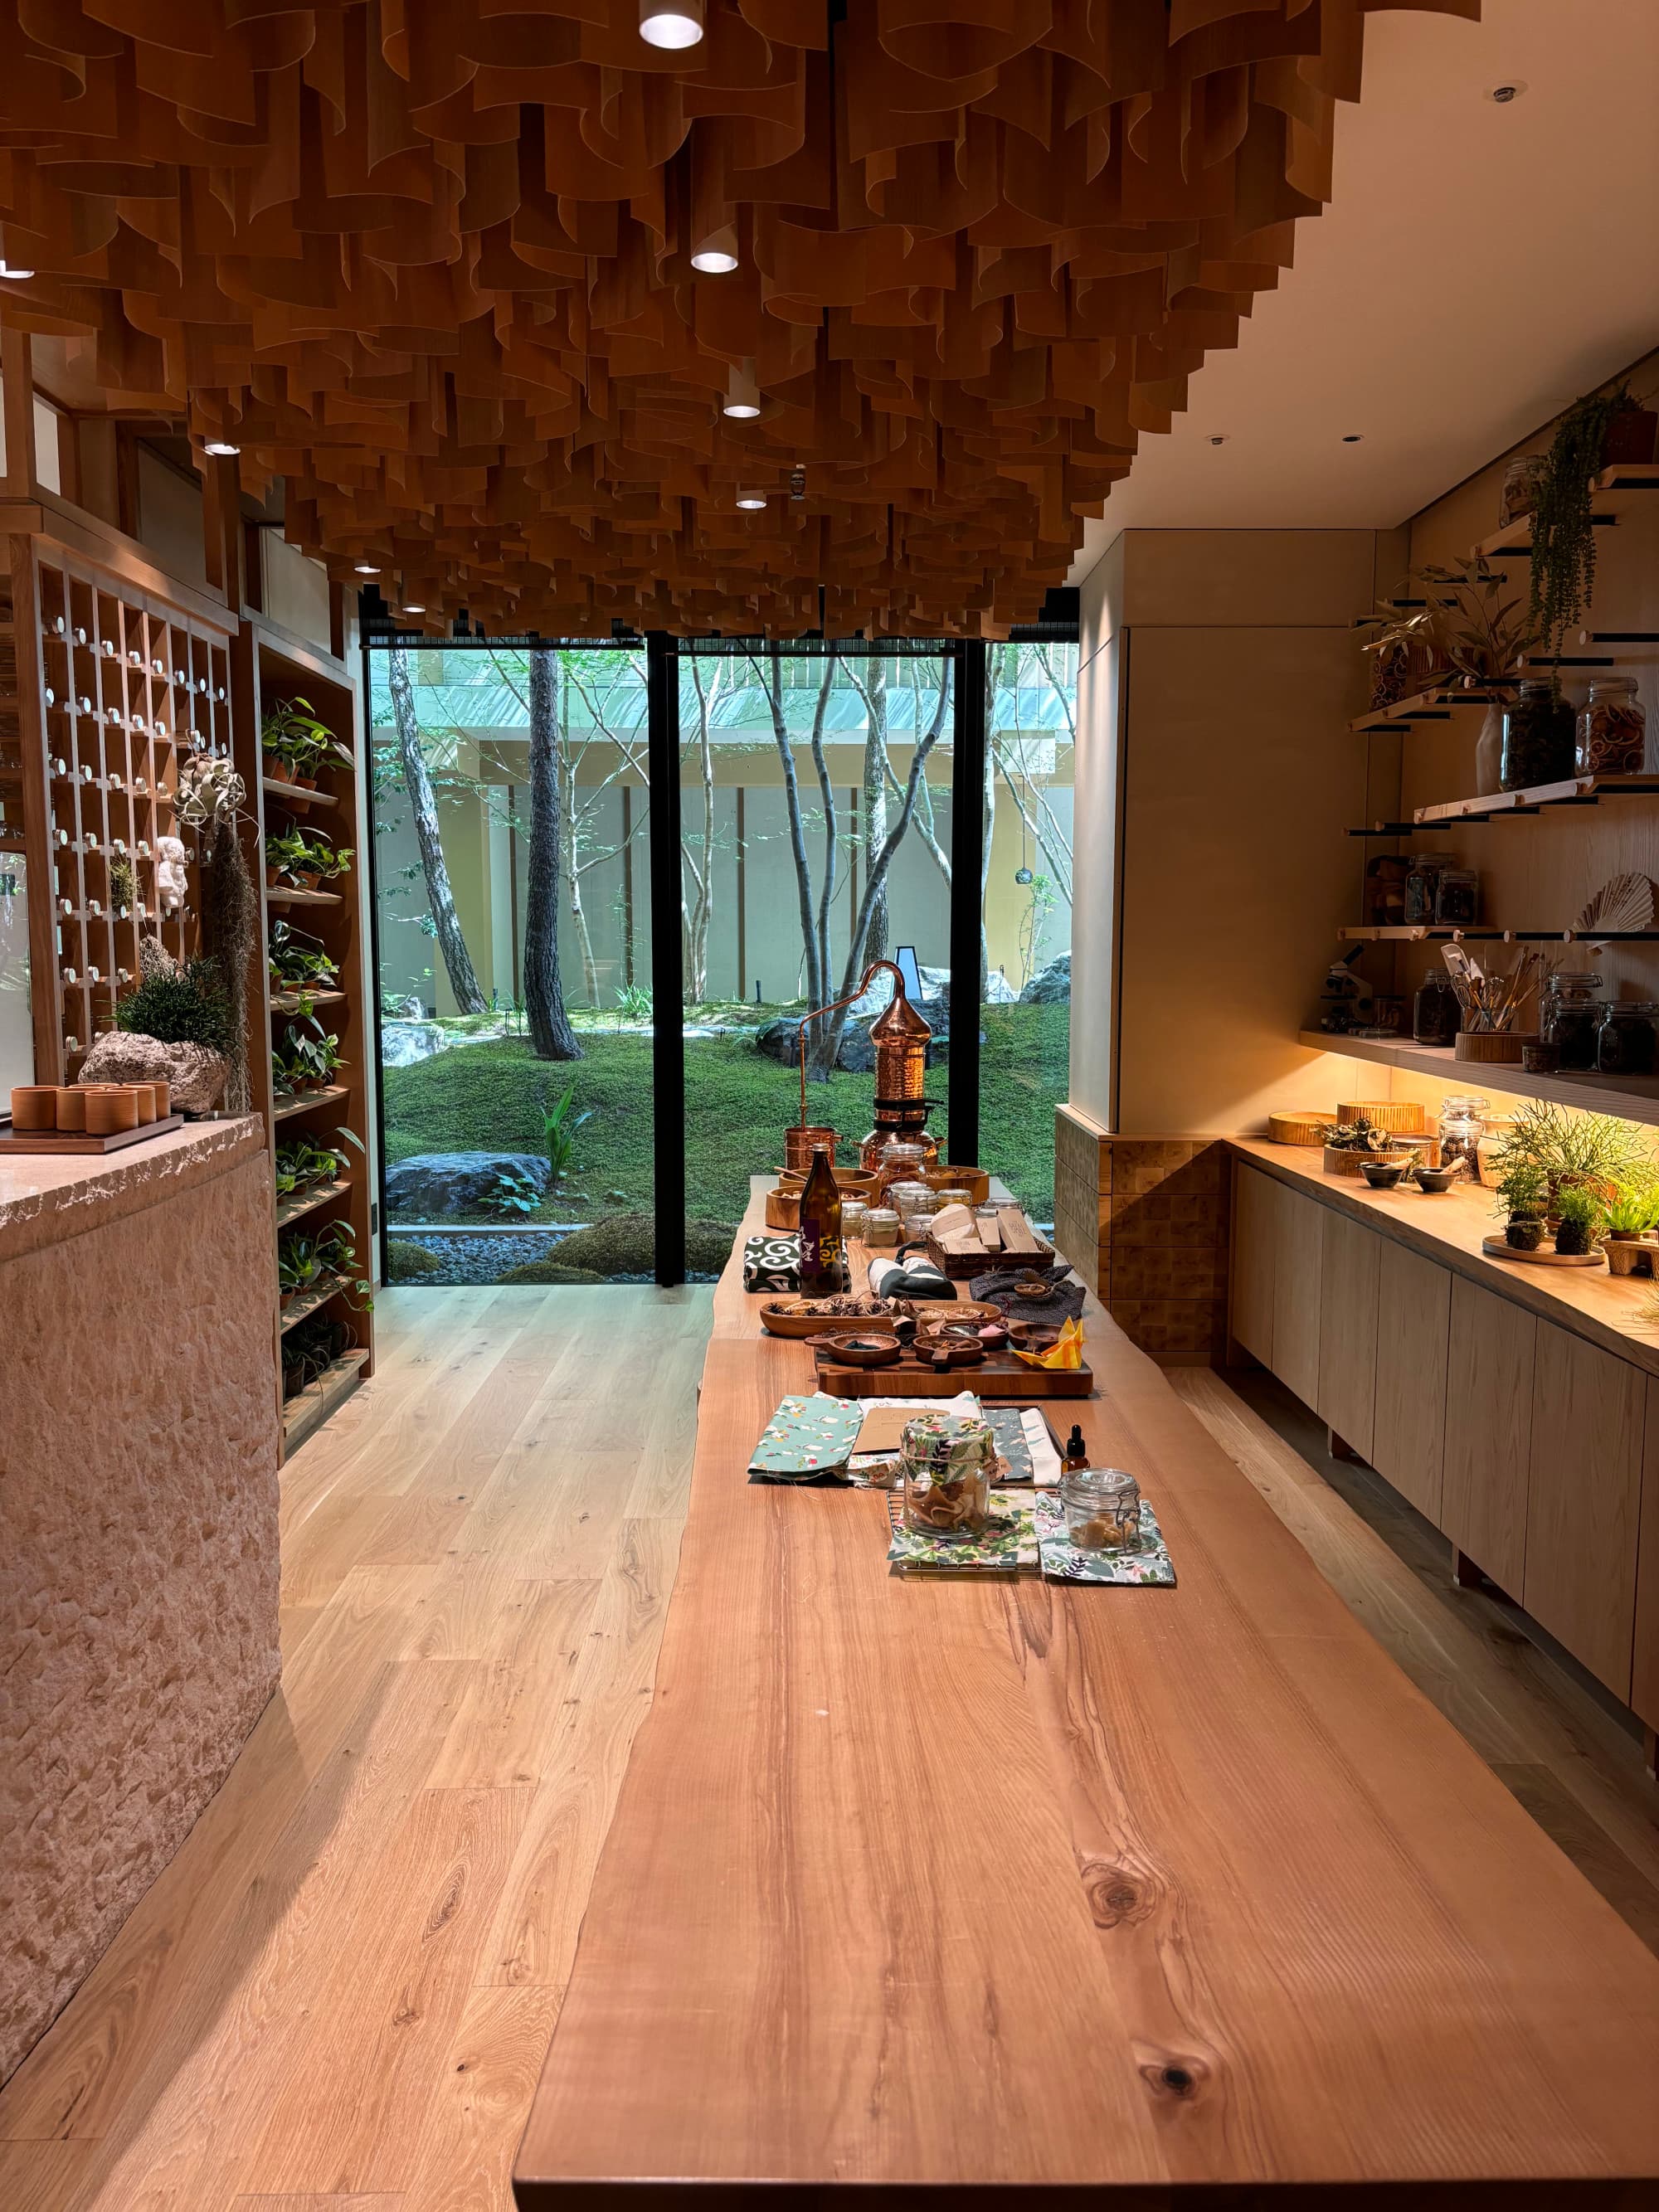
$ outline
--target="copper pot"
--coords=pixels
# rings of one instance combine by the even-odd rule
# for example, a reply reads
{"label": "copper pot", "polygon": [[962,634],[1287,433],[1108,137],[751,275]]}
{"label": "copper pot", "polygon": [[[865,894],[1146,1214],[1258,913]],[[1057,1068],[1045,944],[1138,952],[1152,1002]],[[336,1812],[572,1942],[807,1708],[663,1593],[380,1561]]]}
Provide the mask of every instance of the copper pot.
{"label": "copper pot", "polygon": [[827,1149],[832,1167],[835,1163],[838,1133],[833,1127],[792,1125],[785,1127],[785,1169],[805,1176],[810,1170],[815,1148],[822,1146]]}

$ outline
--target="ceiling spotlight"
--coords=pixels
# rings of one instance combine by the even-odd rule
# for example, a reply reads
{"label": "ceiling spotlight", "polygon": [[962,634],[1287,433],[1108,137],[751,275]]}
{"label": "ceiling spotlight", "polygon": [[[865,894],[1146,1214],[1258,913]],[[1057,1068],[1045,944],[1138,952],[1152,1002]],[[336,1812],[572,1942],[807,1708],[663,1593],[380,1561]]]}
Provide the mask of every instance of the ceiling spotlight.
{"label": "ceiling spotlight", "polygon": [[761,411],[759,388],[751,361],[745,361],[730,368],[726,394],[722,402],[722,413],[729,418],[744,420],[757,418]]}
{"label": "ceiling spotlight", "polygon": [[663,50],[684,50],[698,45],[704,37],[705,0],[640,0],[640,33],[647,42]]}
{"label": "ceiling spotlight", "polygon": [[0,259],[0,280],[21,282],[33,279],[36,273],[33,269],[14,267]]}
{"label": "ceiling spotlight", "polygon": [[362,576],[378,576],[381,572],[377,564],[361,562],[355,564],[355,573]]}
{"label": "ceiling spotlight", "polygon": [[1487,88],[1485,96],[1496,105],[1510,105],[1528,89],[1527,82],[1520,80],[1508,80]]}
{"label": "ceiling spotlight", "polygon": [[768,496],[763,491],[746,489],[738,492],[736,504],[739,509],[750,511],[764,509],[768,503]]}
{"label": "ceiling spotlight", "polygon": [[241,448],[236,444],[221,440],[204,441],[203,450],[207,456],[216,458],[228,458],[238,456]]}
{"label": "ceiling spotlight", "polygon": [[414,615],[424,614],[427,611],[423,603],[405,603],[401,610],[404,614]]}
{"label": "ceiling spotlight", "polygon": [[702,273],[730,273],[738,267],[738,240],[735,227],[726,223],[714,230],[698,242],[690,256],[692,267]]}
{"label": "ceiling spotlight", "polygon": [[1218,447],[1227,442],[1227,434],[1212,434],[1208,436],[1206,442],[1213,447]]}
{"label": "ceiling spotlight", "polygon": [[1363,441],[1363,434],[1344,434],[1341,441],[1346,443],[1358,443]]}

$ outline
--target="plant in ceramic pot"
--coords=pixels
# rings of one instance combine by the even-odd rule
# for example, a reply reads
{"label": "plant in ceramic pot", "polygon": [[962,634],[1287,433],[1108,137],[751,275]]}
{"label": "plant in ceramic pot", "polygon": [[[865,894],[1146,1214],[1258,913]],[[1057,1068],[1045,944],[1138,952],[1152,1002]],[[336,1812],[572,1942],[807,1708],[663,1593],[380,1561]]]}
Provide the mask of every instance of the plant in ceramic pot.
{"label": "plant in ceramic pot", "polygon": [[317,718],[308,701],[297,697],[276,702],[266,713],[260,730],[263,772],[273,781],[315,782],[315,764],[335,741],[331,732]]}

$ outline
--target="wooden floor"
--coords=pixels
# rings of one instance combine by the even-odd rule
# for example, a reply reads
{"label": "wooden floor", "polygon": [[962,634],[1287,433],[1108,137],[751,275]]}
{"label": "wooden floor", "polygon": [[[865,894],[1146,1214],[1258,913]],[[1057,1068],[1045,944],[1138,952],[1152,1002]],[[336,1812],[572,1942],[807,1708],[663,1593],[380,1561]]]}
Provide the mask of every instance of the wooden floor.
{"label": "wooden floor", "polygon": [[[652,1675],[678,1551],[710,1294],[617,1288],[386,1292],[380,1302],[381,1371],[296,1458],[284,1477],[284,1685],[221,1794],[94,1974],[0,2097],[0,2206],[21,2212],[507,2212],[509,2166],[568,1975],[589,1881]],[[1519,1630],[1502,1601],[1449,1588],[1444,1545],[1373,1476],[1325,1460],[1320,1431],[1278,1388],[1182,1370],[1170,1379],[1363,1619],[1635,1929],[1659,1948],[1659,1805],[1627,1725]]]}
{"label": "wooden floor", "polygon": [[652,1680],[683,1521],[711,1293],[617,1287],[389,1291],[380,1301],[380,1370],[284,1471],[283,1684],[227,1784],[84,1987],[0,2096],[0,2203],[9,2212],[419,2212],[507,2206],[509,2164],[567,1980],[593,1865]]}

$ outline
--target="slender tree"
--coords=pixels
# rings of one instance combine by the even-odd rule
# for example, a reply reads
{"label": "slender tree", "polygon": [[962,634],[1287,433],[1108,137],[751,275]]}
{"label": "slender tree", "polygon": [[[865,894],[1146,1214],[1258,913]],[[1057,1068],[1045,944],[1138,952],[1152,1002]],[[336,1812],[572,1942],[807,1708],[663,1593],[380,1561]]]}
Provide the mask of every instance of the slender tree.
{"label": "slender tree", "polygon": [[[853,670],[853,679],[866,710],[866,732],[860,788],[860,828],[863,862],[867,878],[886,836],[889,726],[889,703],[885,659],[878,654],[867,665],[867,675],[862,678]],[[866,961],[885,956],[889,942],[889,903],[885,882],[872,910],[866,945]]]}
{"label": "slender tree", "polygon": [[395,647],[390,653],[390,684],[403,781],[410,798],[431,917],[453,995],[462,1013],[485,1012],[487,1005],[479,986],[457,914],[445,860],[433,787],[423,757],[405,649]]}
{"label": "slender tree", "polygon": [[568,1062],[584,1056],[571,1027],[564,1000],[559,957],[561,732],[558,659],[552,647],[536,647],[530,654],[529,715],[530,821],[525,931],[525,997],[532,1048],[538,1058]]}
{"label": "slender tree", "polygon": [[[702,798],[702,836],[696,853],[690,836],[682,837],[682,912],[686,945],[685,1003],[700,1006],[708,999],[708,946],[714,903],[714,776],[712,738],[713,716],[726,679],[726,663],[716,659],[706,684],[696,654],[690,657],[690,675],[697,702],[697,761]],[[689,878],[691,890],[688,899],[686,886]]]}

